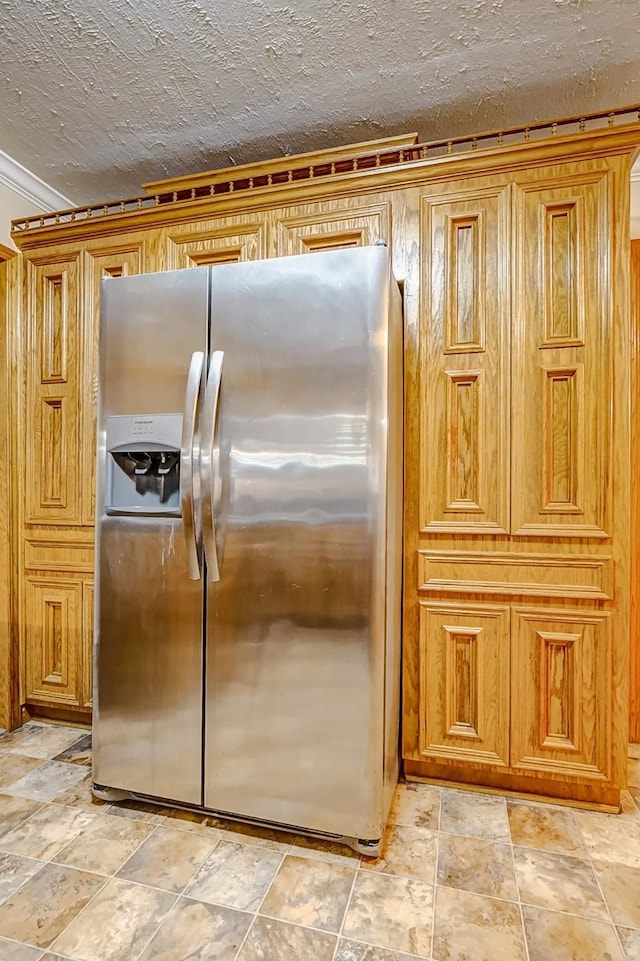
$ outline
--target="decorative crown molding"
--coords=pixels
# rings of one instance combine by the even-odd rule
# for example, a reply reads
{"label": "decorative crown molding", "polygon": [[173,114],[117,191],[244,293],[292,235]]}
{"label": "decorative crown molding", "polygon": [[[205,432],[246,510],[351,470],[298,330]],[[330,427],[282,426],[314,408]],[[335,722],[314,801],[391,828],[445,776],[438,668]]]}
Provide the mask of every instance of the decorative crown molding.
{"label": "decorative crown molding", "polygon": [[73,206],[72,201],[51,187],[4,152],[0,151],[0,183],[12,190],[37,207],[47,212]]}

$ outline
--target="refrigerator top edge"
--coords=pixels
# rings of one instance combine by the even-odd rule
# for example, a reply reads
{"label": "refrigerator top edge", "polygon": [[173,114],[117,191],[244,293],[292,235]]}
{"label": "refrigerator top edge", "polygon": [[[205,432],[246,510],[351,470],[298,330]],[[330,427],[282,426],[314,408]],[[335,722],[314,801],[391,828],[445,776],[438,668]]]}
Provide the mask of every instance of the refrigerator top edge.
{"label": "refrigerator top edge", "polygon": [[[387,262],[390,263],[390,253],[387,246],[382,243],[358,247],[340,248],[333,250],[323,250],[312,252],[313,261],[309,261],[309,253],[289,255],[219,264],[199,266],[116,277],[104,277],[101,281],[102,296],[116,282],[119,288],[123,285],[134,287],[144,283],[145,279],[155,276],[163,276],[169,284],[172,278],[180,278],[188,274],[190,278],[194,278],[199,274],[204,277],[214,268],[216,273],[229,271],[240,274],[260,266],[270,264],[276,269],[285,271],[298,264],[308,269],[315,265],[331,266],[332,261],[338,263],[352,260],[361,269],[368,262],[373,266]],[[190,280],[189,283],[198,283]]]}

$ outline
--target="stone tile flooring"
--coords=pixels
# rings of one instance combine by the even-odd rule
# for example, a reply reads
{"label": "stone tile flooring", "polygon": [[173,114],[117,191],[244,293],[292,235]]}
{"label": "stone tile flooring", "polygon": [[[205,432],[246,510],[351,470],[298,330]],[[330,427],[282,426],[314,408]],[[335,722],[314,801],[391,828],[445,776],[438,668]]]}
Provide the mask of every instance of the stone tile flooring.
{"label": "stone tile flooring", "polygon": [[0,737],[0,961],[396,961],[426,958],[435,961],[640,961],[640,750],[632,748],[629,792],[624,795],[624,813],[617,816],[424,785],[400,784],[395,798],[381,858],[372,862],[336,845],[132,802],[110,805],[90,798],[90,737],[81,730],[30,722],[18,731]]}

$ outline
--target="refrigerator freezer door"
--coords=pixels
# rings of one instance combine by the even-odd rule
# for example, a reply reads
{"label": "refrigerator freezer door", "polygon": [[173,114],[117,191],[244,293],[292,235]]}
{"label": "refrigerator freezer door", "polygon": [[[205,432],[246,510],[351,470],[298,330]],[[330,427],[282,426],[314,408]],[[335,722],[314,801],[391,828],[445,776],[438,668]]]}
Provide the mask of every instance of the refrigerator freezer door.
{"label": "refrigerator freezer door", "polygon": [[[131,481],[137,485],[137,511],[129,516],[121,506],[116,517],[105,512],[103,486],[98,491],[98,537],[96,557],[96,634],[93,781],[98,785],[196,804],[202,804],[201,749],[202,727],[202,580],[189,579],[198,560],[196,544],[190,550],[191,566],[181,517],[180,504],[166,515],[142,516],[139,503],[155,497],[165,482],[159,456],[145,456],[145,430],[157,442],[159,414],[177,414],[185,427],[196,412],[183,410],[188,379],[207,348],[208,269],[202,269],[104,281],[102,288],[100,401],[98,445],[98,477],[104,477],[106,460],[106,426],[117,415],[138,415],[130,421],[137,425],[131,440]],[[178,429],[172,471],[185,459]],[[180,477],[182,502],[190,500]]]}
{"label": "refrigerator freezer door", "polygon": [[384,679],[385,651],[388,338],[389,261],[384,247],[313,254],[250,264],[221,265],[212,269],[211,346],[225,354],[216,445],[220,477],[216,522],[219,582],[208,584],[205,716],[205,806],[243,816],[359,838],[379,838],[383,829]]}

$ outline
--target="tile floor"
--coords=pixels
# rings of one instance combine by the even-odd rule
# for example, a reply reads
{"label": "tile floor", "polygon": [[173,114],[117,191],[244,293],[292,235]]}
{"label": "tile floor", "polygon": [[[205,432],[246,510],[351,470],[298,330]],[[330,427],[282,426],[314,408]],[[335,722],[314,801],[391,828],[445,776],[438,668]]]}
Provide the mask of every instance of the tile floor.
{"label": "tile floor", "polygon": [[111,805],[90,799],[90,737],[80,730],[31,722],[15,733],[0,736],[0,961],[376,961],[409,961],[417,957],[445,961],[640,961],[640,751],[634,749],[623,815],[607,815],[423,785],[399,785],[380,860],[370,862],[343,848],[281,833],[244,827],[212,818],[127,802]]}

